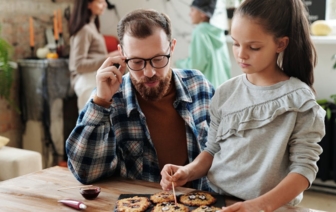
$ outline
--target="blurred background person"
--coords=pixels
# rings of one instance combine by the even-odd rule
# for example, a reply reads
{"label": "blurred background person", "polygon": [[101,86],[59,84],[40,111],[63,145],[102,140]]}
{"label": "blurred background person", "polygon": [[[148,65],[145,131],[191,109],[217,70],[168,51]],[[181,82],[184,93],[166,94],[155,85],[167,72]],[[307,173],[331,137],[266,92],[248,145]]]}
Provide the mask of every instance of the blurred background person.
{"label": "blurred background person", "polygon": [[177,68],[189,69],[191,68],[200,70],[213,85],[216,88],[231,77],[231,64],[225,36],[224,30],[210,24],[210,19],[214,13],[217,0],[194,0],[191,5],[189,14],[191,19],[192,24],[196,25],[192,33],[192,37],[189,49],[189,55],[187,59],[177,60],[175,64]]}
{"label": "blurred background person", "polygon": [[106,9],[107,5],[105,0],[75,0],[69,23],[70,43],[69,68],[71,72],[71,84],[77,96],[77,102],[78,110],[81,111],[87,101],[88,101],[92,91],[96,86],[95,76],[96,78],[96,72],[108,56],[114,56],[120,54],[116,51],[108,53],[105,41],[103,35],[99,32],[100,26],[99,17]]}

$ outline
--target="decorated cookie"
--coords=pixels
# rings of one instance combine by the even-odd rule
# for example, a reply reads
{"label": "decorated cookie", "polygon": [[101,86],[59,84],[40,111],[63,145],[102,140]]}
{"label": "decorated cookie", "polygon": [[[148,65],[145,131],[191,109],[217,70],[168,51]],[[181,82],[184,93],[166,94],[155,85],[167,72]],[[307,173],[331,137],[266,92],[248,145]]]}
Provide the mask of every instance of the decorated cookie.
{"label": "decorated cookie", "polygon": [[150,196],[150,200],[154,203],[170,202],[174,202],[174,195],[170,192],[166,191],[163,191],[156,193]]}
{"label": "decorated cookie", "polygon": [[148,198],[147,197],[143,197],[136,196],[129,198],[121,199],[117,201],[116,211],[119,212],[142,212],[146,210],[151,204]]}
{"label": "decorated cookie", "polygon": [[175,211],[182,212],[188,212],[189,210],[190,209],[186,206],[182,204],[177,203],[176,205],[175,202],[163,202],[155,205],[152,211],[153,212],[171,212]]}
{"label": "decorated cookie", "polygon": [[191,211],[194,212],[215,212],[219,210],[220,210],[222,209],[214,206],[210,206],[204,205],[203,206],[199,206],[199,207]]}
{"label": "decorated cookie", "polygon": [[180,196],[180,202],[187,205],[192,206],[197,206],[210,205],[216,202],[216,200],[210,193],[203,191],[194,191]]}

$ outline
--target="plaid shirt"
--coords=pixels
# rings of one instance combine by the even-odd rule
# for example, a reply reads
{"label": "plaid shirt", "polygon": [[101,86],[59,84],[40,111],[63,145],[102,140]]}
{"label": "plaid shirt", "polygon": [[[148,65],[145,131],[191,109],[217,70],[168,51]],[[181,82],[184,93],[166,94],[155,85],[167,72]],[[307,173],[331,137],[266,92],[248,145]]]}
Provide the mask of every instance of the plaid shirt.
{"label": "plaid shirt", "polygon": [[[107,109],[99,106],[93,103],[92,99],[87,103],[84,109],[80,114],[75,127],[66,142],[66,150],[68,158],[68,166],[78,181],[86,184],[110,176],[115,175],[132,179],[139,179],[154,182],[160,182],[161,178],[158,158],[146,123],[146,119],[140,107],[136,98],[135,92],[129,74],[123,75],[123,81],[118,92],[113,97],[111,107]],[[201,72],[194,70],[180,70],[174,69],[173,72],[174,81],[176,86],[176,100],[174,103],[174,107],[185,121],[186,125],[186,132],[188,155],[189,162],[193,161],[201,151],[205,148],[210,120],[209,110],[209,104],[214,92],[214,88],[205,78]],[[193,181],[192,185],[194,189],[209,190],[206,178]],[[165,118],[163,114],[160,118],[163,122]]]}

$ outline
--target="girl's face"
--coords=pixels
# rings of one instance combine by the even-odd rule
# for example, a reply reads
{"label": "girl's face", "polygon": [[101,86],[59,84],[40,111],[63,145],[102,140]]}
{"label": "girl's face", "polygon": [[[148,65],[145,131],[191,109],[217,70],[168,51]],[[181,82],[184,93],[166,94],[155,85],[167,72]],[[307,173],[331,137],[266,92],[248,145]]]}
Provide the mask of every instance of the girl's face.
{"label": "girl's face", "polygon": [[256,76],[262,74],[266,76],[274,72],[279,70],[277,63],[278,54],[283,51],[286,47],[288,42],[288,38],[286,37],[275,40],[273,35],[265,31],[261,25],[256,23],[253,19],[237,14],[233,19],[232,23],[231,34],[233,41],[233,53],[236,60],[239,65],[244,73],[249,74],[256,74]]}
{"label": "girl's face", "polygon": [[88,7],[91,11],[93,15],[98,15],[98,16],[102,14],[107,6],[107,4],[105,0],[94,0],[91,2],[89,2]]}
{"label": "girl's face", "polygon": [[205,21],[207,18],[207,17],[204,13],[192,6],[191,6],[189,15],[191,19],[192,24],[198,24]]}

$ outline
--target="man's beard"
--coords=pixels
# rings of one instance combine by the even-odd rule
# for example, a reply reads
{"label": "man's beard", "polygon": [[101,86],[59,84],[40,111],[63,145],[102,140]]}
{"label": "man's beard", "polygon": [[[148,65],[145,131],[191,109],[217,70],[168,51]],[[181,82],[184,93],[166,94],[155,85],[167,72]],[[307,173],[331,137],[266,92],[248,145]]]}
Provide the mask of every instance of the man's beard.
{"label": "man's beard", "polygon": [[[147,100],[148,101],[155,101],[161,99],[166,93],[169,87],[172,75],[172,71],[169,71],[169,72],[165,78],[161,78],[156,75],[152,76],[154,77],[149,78],[145,76],[143,77],[138,81],[130,74],[131,80],[136,89],[143,99]],[[158,81],[159,79],[159,83],[157,87],[146,87],[145,83],[156,81]]]}

